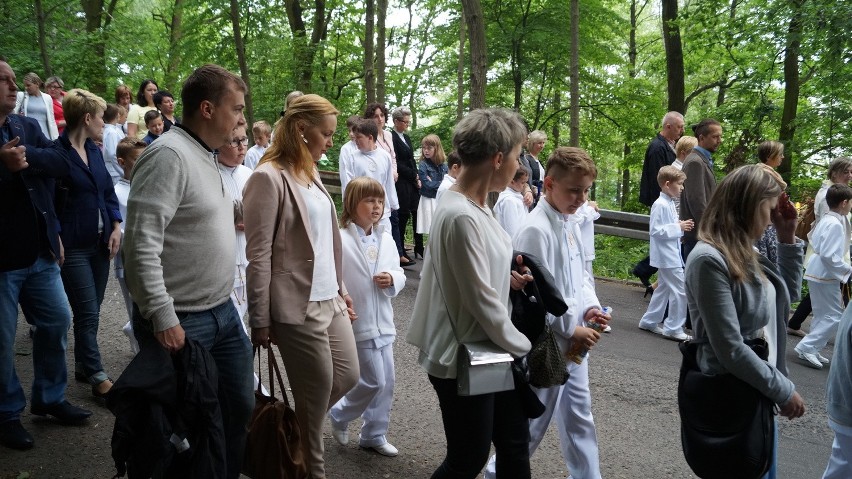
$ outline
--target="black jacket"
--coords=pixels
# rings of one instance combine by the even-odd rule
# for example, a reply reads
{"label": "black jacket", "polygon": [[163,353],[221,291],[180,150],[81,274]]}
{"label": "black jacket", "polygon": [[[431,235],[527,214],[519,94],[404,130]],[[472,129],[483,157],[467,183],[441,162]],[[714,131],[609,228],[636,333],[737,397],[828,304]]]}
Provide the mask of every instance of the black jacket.
{"label": "black jacket", "polygon": [[525,266],[529,268],[534,281],[530,283],[521,291],[512,290],[509,295],[513,305],[512,321],[516,328],[532,342],[538,338],[544,329],[546,322],[546,312],[558,317],[567,311],[568,307],[564,301],[555,279],[540,259],[531,254],[515,251],[513,255],[512,266],[513,270],[517,270],[516,257],[521,254]]}
{"label": "black jacket", "polygon": [[35,120],[17,115],[7,115],[10,138],[20,137],[19,145],[25,145],[28,168],[12,174],[0,161],[0,272],[9,271],[29,267],[35,262],[40,252],[49,250],[54,256],[59,257],[59,225],[54,208],[54,179],[68,174],[67,153],[60,145],[47,139]]}
{"label": "black jacket", "polygon": [[676,155],[666,139],[659,133],[651,142],[646,150],[640,186],[639,201],[650,208],[659,196],[661,192],[657,179],[658,171],[664,166],[673,164],[676,159]]}
{"label": "black jacket", "polygon": [[226,473],[225,437],[222,418],[217,395],[218,375],[214,361],[207,351],[194,340],[187,339],[184,348],[173,357],[158,344],[143,348],[131,362],[108,393],[107,406],[116,417],[111,444],[113,457],[119,477],[127,473],[129,478],[171,478],[175,477],[224,478]]}

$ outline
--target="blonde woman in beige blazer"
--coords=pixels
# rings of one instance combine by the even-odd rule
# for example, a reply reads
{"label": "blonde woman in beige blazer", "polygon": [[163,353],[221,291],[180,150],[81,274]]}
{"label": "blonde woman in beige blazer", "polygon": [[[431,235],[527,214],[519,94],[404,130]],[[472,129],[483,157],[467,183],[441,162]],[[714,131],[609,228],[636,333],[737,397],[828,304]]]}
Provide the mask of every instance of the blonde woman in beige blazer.
{"label": "blonde woman in beige blazer", "polygon": [[342,280],[340,235],[333,201],[319,180],[315,164],[331,145],[339,112],[325,99],[316,95],[305,95],[292,101],[274,131],[273,143],[246,184],[243,199],[244,222],[247,244],[247,287],[252,343],[266,347],[277,343],[293,393],[296,413],[303,434],[305,451],[311,478],[325,478],[322,430],[327,411],[355,385],[359,377],[357,353],[351,322],[356,318]]}

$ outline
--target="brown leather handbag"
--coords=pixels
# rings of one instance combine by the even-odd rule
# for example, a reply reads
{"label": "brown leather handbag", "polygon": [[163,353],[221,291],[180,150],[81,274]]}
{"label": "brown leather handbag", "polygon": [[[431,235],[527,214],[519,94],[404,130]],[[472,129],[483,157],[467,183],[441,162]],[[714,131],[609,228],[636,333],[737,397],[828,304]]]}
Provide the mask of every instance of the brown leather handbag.
{"label": "brown leather handbag", "polygon": [[[255,393],[256,402],[249,426],[242,469],[242,474],[253,479],[304,479],[308,477],[307,463],[302,444],[302,434],[294,411],[290,405],[276,358],[270,348],[268,352],[268,368],[270,395],[264,395],[261,388],[262,380],[258,380],[258,387]],[[284,401],[280,401],[275,398],[275,383],[271,377],[274,370]],[[262,378],[260,365],[261,357],[260,347],[254,347],[254,354],[258,360],[258,378]]]}

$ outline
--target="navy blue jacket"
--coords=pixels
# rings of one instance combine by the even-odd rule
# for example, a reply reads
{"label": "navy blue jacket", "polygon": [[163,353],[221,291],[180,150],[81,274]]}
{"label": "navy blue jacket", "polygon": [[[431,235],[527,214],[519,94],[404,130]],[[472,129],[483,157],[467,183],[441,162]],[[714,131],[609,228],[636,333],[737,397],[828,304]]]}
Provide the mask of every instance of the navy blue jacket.
{"label": "navy blue jacket", "polygon": [[[57,141],[67,150],[68,175],[58,180],[56,192],[58,213],[61,229],[60,233],[65,249],[91,247],[98,241],[107,242],[112,230],[112,222],[122,220],[111,177],[108,172],[100,149],[90,138],[86,140],[85,147],[88,157],[88,167],[83,161],[68,139],[66,130]],[[98,237],[98,213],[103,221],[103,233]]]}
{"label": "navy blue jacket", "polygon": [[650,208],[659,196],[661,192],[657,179],[658,172],[664,166],[673,164],[676,159],[676,154],[667,141],[659,132],[656,137],[650,143],[646,151],[641,180],[639,201]]}
{"label": "navy blue jacket", "polygon": [[7,115],[11,138],[20,137],[19,145],[25,145],[28,167],[16,173],[11,172],[0,162],[0,273],[30,267],[36,260],[40,252],[48,250],[55,256],[59,256],[58,232],[59,226],[54,207],[54,178],[68,174],[67,152],[56,143],[46,138],[35,120],[17,115]]}

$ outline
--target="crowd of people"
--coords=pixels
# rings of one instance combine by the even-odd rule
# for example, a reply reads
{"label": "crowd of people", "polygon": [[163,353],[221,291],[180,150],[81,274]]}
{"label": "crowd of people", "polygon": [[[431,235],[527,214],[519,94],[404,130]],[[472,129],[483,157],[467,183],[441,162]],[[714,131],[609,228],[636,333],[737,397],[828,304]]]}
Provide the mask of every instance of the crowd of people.
{"label": "crowd of people", "polygon": [[[107,399],[114,382],[102,364],[98,346],[99,315],[112,260],[129,318],[123,329],[134,352],[161,348],[176,354],[189,343],[202,349],[215,365],[215,396],[221,429],[222,477],[239,477],[257,380],[252,373],[252,346],[277,347],[289,380],[310,478],[326,478],[322,430],[328,419],[335,442],[348,445],[350,423],[361,417],[358,445],[392,458],[400,453],[388,438],[395,379],[393,348],[397,333],[391,301],[406,285],[404,268],[422,260],[422,273],[406,340],[419,351],[418,360],[437,396],[446,439],[446,456],[431,477],[438,478],[530,477],[530,460],[551,423],[556,423],[564,459],[573,479],[602,477],[586,355],[568,362],[566,383],[545,389],[515,382],[515,389],[476,395],[459,394],[459,344],[486,340],[518,359],[536,344],[513,323],[510,295],[536,281],[520,252],[535,258],[552,276],[555,294],[568,306],[565,314],[545,316],[560,351],[590,350],[599,342],[611,318],[596,296],[593,270],[595,220],[601,215],[589,195],[599,170],[585,149],[556,146],[545,160],[546,133],[528,130],[519,114],[498,107],[472,111],[454,127],[449,155],[437,134],[424,135],[417,153],[407,132],[413,112],[376,103],[346,120],[350,141],[340,149],[339,168],[343,199],[342,216],[319,178],[317,163],[332,147],[340,113],[325,97],[293,91],[274,127],[262,120],[251,126],[252,148],[243,111],[247,87],[240,77],[214,64],[193,70],[180,89],[183,119],[175,117],[175,97],[151,80],[141,82],[133,106],[129,87],[117,87],[113,104],[82,88],[66,91],[58,76],[44,82],[30,72],[20,93],[11,65],[0,59],[0,196],[2,231],[0,238],[0,445],[26,450],[36,443],[19,419],[27,401],[12,361],[19,304],[31,329],[34,375],[29,411],[70,424],[84,424],[93,413],[67,402],[66,334],[73,324],[75,379],[88,383],[95,399]],[[639,200],[650,206],[650,255],[634,269],[653,298],[638,327],[672,340],[699,342],[698,365],[706,374],[733,374],[764,394],[791,420],[804,414],[806,405],[787,375],[785,334],[800,334],[800,324],[788,324],[790,304],[799,298],[803,276],[809,282],[814,318],[811,330],[794,349],[803,363],[818,368],[833,362],[819,354],[841,322],[828,389],[834,447],[824,478],[848,477],[852,421],[849,411],[849,323],[840,286],[849,282],[852,159],[835,159],[815,202],[815,220],[806,239],[795,238],[796,219],[783,214],[786,185],[777,172],[784,145],[770,141],[757,148],[759,163],[738,168],[716,184],[713,155],[722,143],[722,124],[709,118],[696,123],[687,137],[682,114],[669,111],[646,154]],[[769,344],[769,360],[761,360],[744,342],[760,336]],[[405,237],[410,219],[413,245],[410,256]]]}

